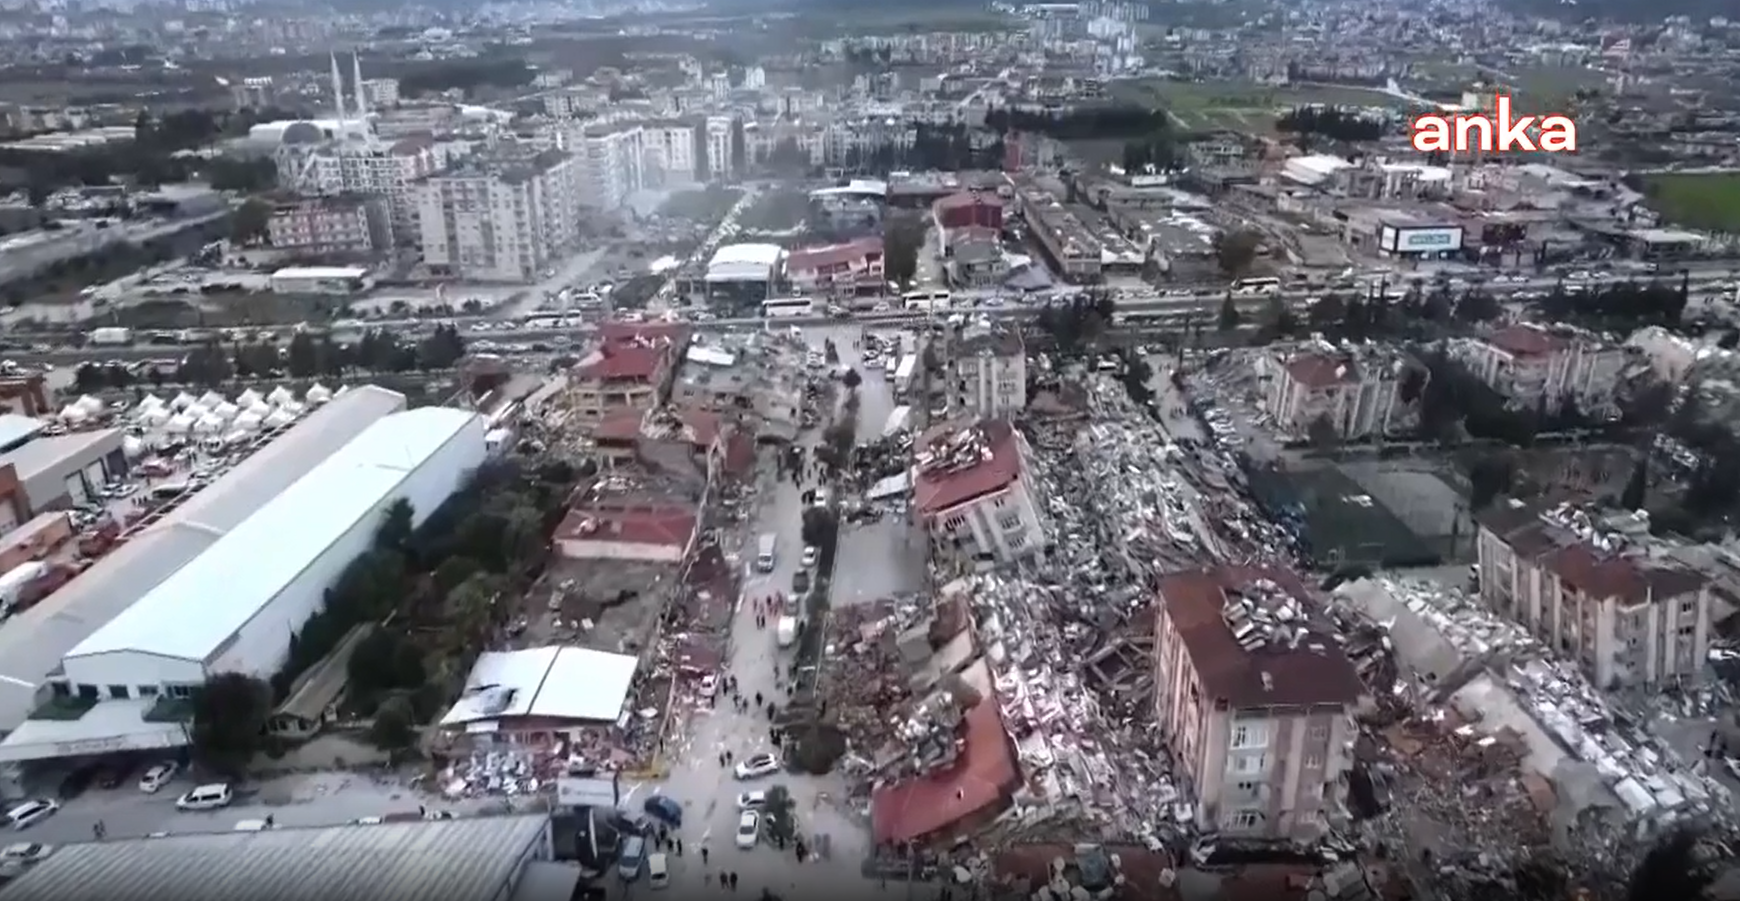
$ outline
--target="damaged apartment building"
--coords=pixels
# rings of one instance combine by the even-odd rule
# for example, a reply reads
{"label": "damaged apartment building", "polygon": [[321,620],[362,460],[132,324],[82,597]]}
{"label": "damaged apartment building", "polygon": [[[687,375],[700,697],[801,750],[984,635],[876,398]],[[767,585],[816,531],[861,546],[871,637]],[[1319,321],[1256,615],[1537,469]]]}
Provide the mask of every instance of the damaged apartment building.
{"label": "damaged apartment building", "polygon": [[1046,516],[1036,501],[1031,482],[1031,450],[1024,435],[1006,421],[986,420],[975,423],[946,423],[932,429],[914,442],[913,497],[916,516],[927,532],[939,557],[964,562],[976,559],[1008,562],[1043,554],[1047,543]]}
{"label": "damaged apartment building", "polygon": [[1639,513],[1584,508],[1572,504],[1532,505],[1509,499],[1478,515],[1478,594],[1487,605],[1524,627],[1555,652],[1577,663],[1594,683],[1605,688],[1640,687],[1702,681],[1713,636],[1711,581],[1673,541],[1650,536],[1647,517]]}
{"label": "damaged apartment building", "polygon": [[1570,326],[1521,323],[1504,327],[1483,338],[1453,339],[1445,343],[1451,356],[1517,408],[1556,412],[1569,403],[1587,416],[1617,416],[1618,391],[1629,360],[1626,349],[1592,333]]}
{"label": "damaged apartment building", "polygon": [[1257,376],[1267,382],[1261,396],[1265,408],[1283,433],[1298,437],[1309,436],[1319,420],[1329,425],[1338,439],[1353,440],[1382,436],[1402,426],[1403,406],[1400,387],[1408,366],[1400,354],[1392,348],[1317,340],[1256,357]]}
{"label": "damaged apartment building", "polygon": [[709,343],[692,343],[685,352],[682,369],[671,384],[671,403],[687,408],[706,411],[753,423],[758,437],[792,441],[802,426],[802,404],[805,393],[804,348],[784,333],[752,333],[744,335],[712,336]]}
{"label": "damaged apartment building", "polygon": [[1026,352],[1020,331],[1016,328],[994,325],[986,318],[965,325],[952,335],[947,345],[947,390],[950,410],[979,419],[1013,419],[1025,409],[1027,402]]}

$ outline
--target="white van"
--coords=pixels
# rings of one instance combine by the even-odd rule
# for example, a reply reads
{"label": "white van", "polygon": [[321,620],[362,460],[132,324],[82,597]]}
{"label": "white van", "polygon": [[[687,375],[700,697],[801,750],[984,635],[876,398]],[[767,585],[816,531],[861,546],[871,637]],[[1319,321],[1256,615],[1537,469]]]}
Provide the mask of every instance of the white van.
{"label": "white van", "polygon": [[669,885],[669,877],[667,856],[664,852],[650,854],[647,859],[646,869],[649,887],[653,889],[663,889]]}
{"label": "white van", "polygon": [[775,567],[775,555],[777,539],[773,533],[767,533],[760,536],[758,546],[758,551],[755,564],[757,570],[764,573],[772,572]]}
{"label": "white van", "polygon": [[234,800],[230,786],[224,783],[214,783],[196,787],[176,800],[177,809],[194,811],[216,809],[228,806]]}

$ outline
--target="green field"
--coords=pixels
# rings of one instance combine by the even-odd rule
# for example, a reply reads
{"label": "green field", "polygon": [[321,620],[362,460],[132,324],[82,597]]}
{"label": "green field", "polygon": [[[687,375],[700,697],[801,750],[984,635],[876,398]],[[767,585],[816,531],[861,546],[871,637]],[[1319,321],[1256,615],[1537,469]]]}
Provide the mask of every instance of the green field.
{"label": "green field", "polygon": [[1740,173],[1725,172],[1721,173],[1667,173],[1649,176],[1646,183],[1651,205],[1660,212],[1668,222],[1685,227],[1732,233],[1740,232]]}
{"label": "green field", "polygon": [[1123,101],[1166,109],[1178,128],[1193,131],[1224,129],[1261,134],[1273,133],[1278,115],[1298,106],[1312,104],[1403,109],[1408,102],[1379,91],[1347,87],[1323,86],[1275,86],[1238,82],[1190,83],[1151,79],[1115,82],[1112,86],[1113,96]]}

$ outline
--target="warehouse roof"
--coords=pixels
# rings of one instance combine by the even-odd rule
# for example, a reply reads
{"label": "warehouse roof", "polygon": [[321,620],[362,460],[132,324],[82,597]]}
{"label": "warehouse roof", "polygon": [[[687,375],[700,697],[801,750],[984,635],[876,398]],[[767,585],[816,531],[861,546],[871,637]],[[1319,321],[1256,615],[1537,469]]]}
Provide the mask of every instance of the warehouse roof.
{"label": "warehouse roof", "polygon": [[509,717],[529,717],[597,721],[616,721],[629,697],[638,664],[637,656],[576,647],[550,646],[481,654],[466,681],[466,688],[440,722],[444,727]]}
{"label": "warehouse roof", "polygon": [[395,414],[378,421],[243,522],[71,651],[69,658],[130,650],[180,660],[204,660],[298,577],[311,562],[393,495],[413,472],[477,418],[474,413],[448,408],[428,407]]}
{"label": "warehouse roof", "polygon": [[71,460],[76,460],[80,466],[120,449],[124,438],[124,432],[117,427],[72,433],[64,435],[38,438],[0,456],[0,464],[9,463],[14,466],[19,479],[28,481]]}
{"label": "warehouse roof", "polygon": [[243,897],[272,901],[408,901],[442,895],[461,898],[498,898],[549,826],[545,816],[484,817],[305,829],[281,828],[251,832],[229,832],[65,845],[6,887],[8,901],[30,901],[82,897],[104,898],[109,901],[218,901]]}
{"label": "warehouse roof", "polygon": [[387,413],[404,406],[403,395],[369,386],[349,391],[313,413],[242,462],[157,522],[124,542],[58,591],[0,625],[0,733],[16,728],[35,706],[37,689],[67,654],[141,597],[205,551],[221,537]]}

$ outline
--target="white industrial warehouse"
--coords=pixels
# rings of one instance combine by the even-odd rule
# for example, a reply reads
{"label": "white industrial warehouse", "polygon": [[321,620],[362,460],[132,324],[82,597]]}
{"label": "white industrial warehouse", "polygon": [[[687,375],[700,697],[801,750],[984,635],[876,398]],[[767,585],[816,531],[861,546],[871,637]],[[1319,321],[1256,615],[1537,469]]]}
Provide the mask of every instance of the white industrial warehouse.
{"label": "white industrial warehouse", "polygon": [[[322,603],[324,592],[372,541],[387,507],[405,498],[420,523],[462,485],[485,456],[485,420],[475,414],[448,408],[405,410],[402,396],[377,389],[349,391],[176,511],[168,521],[123,545],[109,558],[49,598],[0,630],[0,668],[31,685],[29,706],[61,693],[99,702],[76,721],[23,719],[31,708],[14,696],[5,711],[23,720],[0,744],[0,762],[39,759],[113,750],[170,747],[186,743],[181,724],[147,722],[143,715],[162,697],[187,697],[212,674],[237,671],[267,677],[283,663],[291,636]],[[13,636],[20,624],[47,630],[35,645],[30,634]],[[23,658],[6,657],[15,648]]]}
{"label": "white industrial warehouse", "polygon": [[553,862],[554,841],[548,816],[497,816],[318,828],[289,828],[116,840],[64,846],[6,886],[6,898],[23,901],[87,897],[121,901],[216,901],[248,897],[288,901],[417,901],[438,896],[496,901],[569,901],[579,881],[580,868]]}

